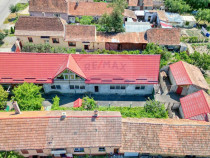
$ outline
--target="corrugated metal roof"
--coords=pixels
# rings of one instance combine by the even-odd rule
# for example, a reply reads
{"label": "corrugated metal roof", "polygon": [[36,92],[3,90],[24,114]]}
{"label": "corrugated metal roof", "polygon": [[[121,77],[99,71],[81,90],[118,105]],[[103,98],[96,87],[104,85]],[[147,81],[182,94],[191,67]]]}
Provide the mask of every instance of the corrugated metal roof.
{"label": "corrugated metal roof", "polygon": [[126,22],[125,25],[125,32],[144,32],[148,30],[149,29],[151,29],[151,27],[150,23],[144,22]]}
{"label": "corrugated metal roof", "polygon": [[180,99],[181,104],[185,119],[192,119],[201,120],[205,121],[207,118],[207,113],[210,113],[210,96],[207,94],[202,90],[199,91],[194,93],[193,93],[184,97]]}

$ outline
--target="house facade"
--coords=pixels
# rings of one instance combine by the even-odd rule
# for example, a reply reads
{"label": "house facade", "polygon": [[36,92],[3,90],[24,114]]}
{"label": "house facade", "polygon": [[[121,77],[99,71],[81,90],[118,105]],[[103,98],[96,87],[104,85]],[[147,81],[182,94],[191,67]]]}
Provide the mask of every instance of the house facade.
{"label": "house facade", "polygon": [[[1,53],[0,56],[1,63],[0,78],[1,76],[0,83],[3,85],[15,85],[27,82],[42,85],[45,93],[53,92],[70,93],[85,93],[87,92],[97,94],[122,94],[133,95],[133,94],[145,96],[153,94],[154,85],[158,84],[158,78],[160,55],[101,55],[79,54],[59,54],[37,53]],[[11,66],[5,74],[4,68],[5,66],[9,67],[9,63]],[[8,62],[14,59],[13,63]]]}
{"label": "house facade", "polygon": [[146,48],[147,42],[144,36],[145,32],[129,33],[104,33],[96,32],[96,27],[93,25],[68,25],[65,21],[60,18],[54,17],[19,17],[18,21],[15,26],[15,35],[18,39],[19,45],[16,46],[27,44],[25,43],[42,44],[47,43],[53,46],[60,46],[70,48],[74,48],[79,51],[83,50],[88,50],[92,51],[100,49],[115,50],[141,50]]}
{"label": "house facade", "polygon": [[179,61],[169,66],[169,78],[172,86],[170,91],[176,92],[178,94],[183,95],[187,95],[196,92],[200,90],[208,91],[209,89],[208,83],[206,81],[200,69],[195,66],[182,61]]}
{"label": "house facade", "polygon": [[140,119],[134,118],[122,118],[120,112],[98,111],[29,111],[25,111],[20,114],[14,116],[14,112],[0,112],[0,124],[1,128],[0,133],[0,138],[1,142],[0,147],[0,151],[16,151],[25,157],[44,157],[51,156],[59,158],[64,157],[72,158],[74,156],[90,155],[93,156],[95,155],[122,156],[140,157],[151,156],[156,158],[161,157],[184,157],[188,156],[201,157],[209,157],[210,153],[209,149],[210,143],[210,127],[208,122],[187,120],[161,119],[144,118]]}

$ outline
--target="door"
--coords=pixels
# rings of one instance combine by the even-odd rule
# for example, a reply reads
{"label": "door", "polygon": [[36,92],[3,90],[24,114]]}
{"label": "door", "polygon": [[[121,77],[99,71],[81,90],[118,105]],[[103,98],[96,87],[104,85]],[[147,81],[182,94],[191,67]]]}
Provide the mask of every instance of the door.
{"label": "door", "polygon": [[89,45],[84,45],[84,49],[87,50],[89,50]]}
{"label": "door", "polygon": [[178,87],[176,91],[177,94],[181,94],[183,89],[183,87],[179,86]]}
{"label": "door", "polygon": [[95,88],[95,92],[99,92],[99,87],[97,86],[93,87]]}

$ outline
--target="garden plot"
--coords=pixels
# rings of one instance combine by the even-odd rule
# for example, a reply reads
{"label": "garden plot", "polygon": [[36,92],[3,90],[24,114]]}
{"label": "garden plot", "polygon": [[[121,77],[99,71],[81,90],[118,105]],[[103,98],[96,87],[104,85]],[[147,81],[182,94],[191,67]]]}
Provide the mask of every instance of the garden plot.
{"label": "garden plot", "polygon": [[206,44],[202,43],[204,44],[193,44],[191,45],[194,50],[198,52],[203,53],[210,54],[210,43]]}
{"label": "garden plot", "polygon": [[188,29],[190,30],[186,30],[187,35],[190,37],[198,37],[198,39],[205,39],[206,38],[201,32],[201,30],[195,29]]}

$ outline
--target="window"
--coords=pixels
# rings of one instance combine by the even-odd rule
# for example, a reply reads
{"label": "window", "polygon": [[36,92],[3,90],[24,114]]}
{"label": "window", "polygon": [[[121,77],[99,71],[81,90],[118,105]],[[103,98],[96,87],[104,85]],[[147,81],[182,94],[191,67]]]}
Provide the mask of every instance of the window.
{"label": "window", "polygon": [[74,152],[84,152],[84,148],[74,148]]}
{"label": "window", "polygon": [[145,86],[141,86],[141,89],[145,89]]}
{"label": "window", "polygon": [[79,89],[85,89],[85,86],[83,85],[79,87],[81,88]]}
{"label": "window", "polygon": [[116,86],[116,89],[120,89],[120,86]]}
{"label": "window", "polygon": [[63,74],[62,74],[58,76],[57,79],[61,80],[65,79],[64,78]]}
{"label": "window", "polygon": [[113,85],[109,87],[111,88],[109,89],[115,89],[119,90],[122,89],[126,89],[126,86],[120,85]]}
{"label": "window", "polygon": [[77,75],[75,75],[76,80],[77,79],[82,79]]}
{"label": "window", "polygon": [[68,42],[68,45],[71,46],[76,46],[76,42]]}
{"label": "window", "polygon": [[64,79],[67,80],[69,79],[69,75],[64,75]]}
{"label": "window", "polygon": [[61,89],[61,86],[59,85],[53,85],[52,84],[51,89]]}
{"label": "window", "polygon": [[99,151],[102,152],[106,151],[105,148],[106,147],[99,147]]}
{"label": "window", "polygon": [[55,43],[59,43],[59,39],[57,38],[52,38],[52,42]]}
{"label": "window", "polygon": [[136,86],[135,89],[138,90],[140,89],[140,86]]}
{"label": "window", "polygon": [[77,85],[75,85],[75,89],[79,89],[79,86]]}
{"label": "window", "polygon": [[121,89],[125,89],[125,86],[121,86]]}
{"label": "window", "polygon": [[53,15],[56,17],[60,17],[60,14],[57,13]]}
{"label": "window", "polygon": [[22,154],[29,154],[28,150],[21,150]]}
{"label": "window", "polygon": [[28,37],[28,41],[30,42],[34,42],[33,41],[32,37]]}
{"label": "window", "polygon": [[74,85],[70,85],[70,89],[74,89]]}
{"label": "window", "polygon": [[41,149],[37,149],[36,152],[39,153],[43,153],[43,150]]}
{"label": "window", "polygon": [[141,90],[145,89],[145,86],[136,86],[135,89],[137,90]]}
{"label": "window", "polygon": [[73,74],[71,74],[70,77],[70,79],[74,80],[75,79],[75,75]]}
{"label": "window", "polygon": [[115,86],[110,86],[110,89],[115,89]]}
{"label": "window", "polygon": [[49,40],[44,40],[44,43],[49,43]]}

